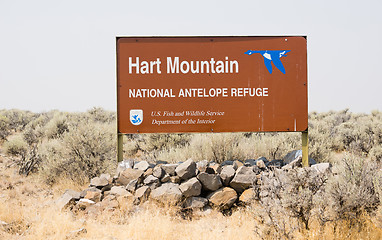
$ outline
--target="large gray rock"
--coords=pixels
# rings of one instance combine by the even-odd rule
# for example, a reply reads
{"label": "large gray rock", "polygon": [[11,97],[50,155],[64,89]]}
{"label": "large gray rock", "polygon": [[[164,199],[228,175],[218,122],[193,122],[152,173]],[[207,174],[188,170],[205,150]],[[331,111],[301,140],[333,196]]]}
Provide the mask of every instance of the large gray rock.
{"label": "large gray rock", "polygon": [[178,164],[164,164],[161,166],[162,168],[168,175],[173,176],[176,174],[175,171],[175,169],[180,165]]}
{"label": "large gray rock", "polygon": [[75,204],[76,197],[75,199],[70,192],[65,192],[61,197],[56,200],[56,205],[57,205],[59,209],[64,209],[70,207],[70,206]]}
{"label": "large gray rock", "polygon": [[284,164],[288,164],[295,160],[296,159],[301,155],[302,157],[302,150],[294,150],[290,152],[289,152],[284,156],[282,160],[283,160]]}
{"label": "large gray rock", "polygon": [[132,207],[133,203],[135,198],[133,194],[129,193],[128,194],[120,196],[117,196],[116,200],[117,200],[119,205],[123,210],[128,208],[131,207]]}
{"label": "large gray rock", "polygon": [[188,160],[180,164],[175,170],[176,174],[183,180],[186,180],[191,178],[195,176],[196,174],[196,163],[191,159]]}
{"label": "large gray rock", "polygon": [[160,180],[156,177],[152,175],[147,176],[144,180],[143,183],[148,186],[152,189],[154,189],[160,186],[161,185]]}
{"label": "large gray rock", "polygon": [[201,172],[197,177],[200,182],[202,183],[203,189],[210,191],[215,191],[221,187],[223,186],[220,176],[215,174],[210,174],[203,172]]}
{"label": "large gray rock", "polygon": [[169,182],[171,180],[171,176],[170,175],[166,173],[161,179],[161,182],[164,183]]}
{"label": "large gray rock", "polygon": [[197,168],[199,171],[200,172],[205,172],[209,164],[210,163],[206,160],[201,160],[203,161],[200,161],[196,163],[197,167]]}
{"label": "large gray rock", "polygon": [[100,204],[102,209],[107,210],[113,210],[117,208],[119,208],[119,203],[116,196],[114,195],[109,195],[104,198],[103,199]]}
{"label": "large gray rock", "polygon": [[188,197],[185,201],[183,207],[186,208],[196,209],[200,209],[204,207],[208,204],[208,200],[206,198],[200,197]]}
{"label": "large gray rock", "polygon": [[244,162],[244,166],[247,166],[248,167],[256,165],[256,160],[254,159],[246,159]]}
{"label": "large gray rock", "polygon": [[284,164],[283,160],[275,159],[271,161],[267,164],[267,167],[272,168],[281,168]]}
{"label": "large gray rock", "polygon": [[236,160],[233,162],[233,166],[236,171],[239,167],[243,166],[245,165],[241,162],[242,161]]}
{"label": "large gray rock", "polygon": [[129,168],[120,173],[120,174],[116,182],[121,185],[127,185],[130,181],[135,180],[137,180],[143,176],[144,171],[136,169],[131,169]]}
{"label": "large gray rock", "polygon": [[134,204],[139,204],[147,200],[149,196],[151,191],[150,187],[146,186],[143,186],[139,188],[135,191],[134,198]]}
{"label": "large gray rock", "polygon": [[136,189],[138,183],[138,179],[133,179],[135,180],[132,180],[127,184],[125,188],[127,188],[125,189],[132,193],[134,193]]}
{"label": "large gray rock", "polygon": [[256,162],[261,160],[266,164],[269,162],[267,158],[263,157],[258,157],[260,158],[256,159]]}
{"label": "large gray rock", "polygon": [[99,189],[95,187],[90,187],[86,189],[82,191],[81,190],[80,197],[80,198],[84,198],[86,196],[87,192],[91,191],[94,192],[98,192],[102,193],[103,192]]}
{"label": "large gray rock", "polygon": [[134,169],[136,169],[140,170],[145,171],[149,168],[150,168],[150,164],[146,161],[139,161],[141,162],[136,162],[134,165]]}
{"label": "large gray rock", "polygon": [[95,203],[94,201],[87,199],[83,198],[85,199],[80,199],[77,204],[78,207],[82,210],[84,210],[90,206],[94,205]]}
{"label": "large gray rock", "polygon": [[259,168],[264,170],[265,168],[266,170],[266,165],[264,161],[262,160],[257,160],[256,162],[256,166]]}
{"label": "large gray rock", "polygon": [[267,165],[268,161],[265,157],[261,157],[255,160],[256,159],[249,159],[245,160],[244,165],[245,166],[249,167],[253,166],[257,166],[262,169],[265,169],[266,167],[266,163]]}
{"label": "large gray rock", "polygon": [[73,190],[71,189],[67,189],[64,193],[64,194],[68,194],[74,198],[75,200],[79,200],[81,197],[81,193]]}
{"label": "large gray rock", "polygon": [[144,172],[143,177],[143,178],[147,178],[146,177],[153,174],[153,168],[149,168]]}
{"label": "large gray rock", "polygon": [[85,197],[83,198],[88,199],[95,202],[100,202],[102,195],[102,193],[101,192],[89,191],[88,191],[85,196]]}
{"label": "large gray rock", "polygon": [[182,193],[180,189],[179,190],[179,185],[174,183],[163,183],[162,186],[155,189],[151,192],[151,198],[155,200],[164,204],[168,204],[173,205],[171,204],[176,204],[180,201],[182,197]]}
{"label": "large gray rock", "polygon": [[[211,162],[208,167],[206,171],[208,173],[216,174],[220,174],[221,170],[221,165],[217,163],[213,162]],[[211,170],[213,171],[210,171]]]}
{"label": "large gray rock", "polygon": [[230,183],[230,186],[234,189],[239,193],[243,192],[246,189],[252,186],[257,180],[256,175],[253,171],[253,169],[252,167],[248,167],[242,166],[238,168],[234,177]]}
{"label": "large gray rock", "polygon": [[90,186],[95,186],[93,187],[101,188],[107,186],[109,183],[108,179],[107,179],[104,177],[95,177],[91,179]]}
{"label": "large gray rock", "polygon": [[130,193],[123,187],[121,186],[113,186],[110,191],[109,194],[118,196],[122,196]]}
{"label": "large gray rock", "polygon": [[180,184],[179,188],[184,196],[186,197],[199,196],[201,193],[202,188],[202,184],[200,183],[196,177],[194,177]]}
{"label": "large gray rock", "polygon": [[156,177],[152,175],[150,175],[146,177],[143,182],[146,186],[147,185],[154,183],[158,183],[159,181],[160,180]]}
{"label": "large gray rock", "polygon": [[225,165],[224,167],[223,165],[220,175],[221,179],[224,186],[229,186],[230,181],[232,180],[236,172],[233,166],[234,165]]}
{"label": "large gray rock", "polygon": [[316,164],[312,166],[311,165],[311,169],[317,172],[317,173],[321,173],[323,174],[329,172],[331,172],[331,164],[329,163],[318,163],[320,164]]}
{"label": "large gray rock", "polygon": [[257,200],[257,190],[254,188],[249,188],[242,193],[239,198],[239,201],[244,204],[248,204],[252,203],[256,198]]}
{"label": "large gray rock", "polygon": [[110,174],[102,174],[101,173],[100,178],[104,178],[110,183],[108,184],[112,184],[113,180],[113,179]]}
{"label": "large gray rock", "polygon": [[207,196],[208,201],[214,206],[224,210],[229,208],[234,204],[237,199],[237,194],[235,190],[231,188],[227,187],[224,187],[212,193]]}
{"label": "large gray rock", "polygon": [[[288,164],[295,160],[299,157],[301,156],[302,158],[302,150],[296,150],[292,151],[286,154],[282,160],[283,160],[284,164]],[[316,162],[314,159],[309,158],[309,165],[313,165],[317,163]]]}
{"label": "large gray rock", "polygon": [[172,183],[176,183],[177,184],[181,182],[181,180],[179,176],[172,176],[171,175],[170,180]]}
{"label": "large gray rock", "polygon": [[134,160],[132,159],[128,159],[124,160],[118,164],[117,171],[117,175],[118,175],[126,169],[130,168],[131,170],[134,166]]}
{"label": "large gray rock", "polygon": [[161,165],[158,165],[154,167],[153,172],[153,176],[158,178],[160,179],[165,176],[166,172],[162,169]]}
{"label": "large gray rock", "polygon": [[293,169],[302,167],[302,157],[301,155],[299,156],[294,160],[287,164],[282,167],[282,169],[286,170],[289,169]]}
{"label": "large gray rock", "polygon": [[225,161],[220,164],[221,166],[222,167],[228,165],[232,165],[233,166],[234,161],[228,160]]}

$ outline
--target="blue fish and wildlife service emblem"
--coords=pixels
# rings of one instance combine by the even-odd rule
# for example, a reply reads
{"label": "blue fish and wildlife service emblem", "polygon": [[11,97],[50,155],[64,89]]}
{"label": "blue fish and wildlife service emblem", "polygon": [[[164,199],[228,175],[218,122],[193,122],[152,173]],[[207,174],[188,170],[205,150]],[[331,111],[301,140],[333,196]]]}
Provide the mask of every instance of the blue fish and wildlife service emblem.
{"label": "blue fish and wildlife service emblem", "polygon": [[278,69],[284,74],[286,73],[285,69],[280,59],[287,56],[286,54],[291,51],[289,50],[249,50],[244,53],[246,54],[251,55],[255,53],[259,53],[262,55],[264,59],[264,63],[270,74],[272,74],[273,69],[272,68],[272,61],[274,65]]}
{"label": "blue fish and wildlife service emblem", "polygon": [[143,110],[139,109],[134,109],[130,110],[130,122],[134,125],[140,125],[143,121]]}

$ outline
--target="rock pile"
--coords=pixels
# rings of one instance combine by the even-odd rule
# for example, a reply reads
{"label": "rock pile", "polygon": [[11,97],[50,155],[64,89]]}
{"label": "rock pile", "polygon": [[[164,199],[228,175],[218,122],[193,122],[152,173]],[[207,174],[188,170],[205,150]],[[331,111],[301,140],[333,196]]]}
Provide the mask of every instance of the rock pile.
{"label": "rock pile", "polygon": [[[85,209],[89,211],[100,209],[106,210],[121,207],[128,202],[138,205],[150,199],[165,205],[179,205],[185,209],[202,209],[214,207],[223,210],[231,208],[235,203],[246,204],[260,197],[262,176],[277,169],[278,172],[287,174],[290,170],[302,166],[301,155],[297,150],[287,154],[287,164],[282,160],[269,161],[263,157],[256,159],[249,159],[245,161],[226,161],[220,164],[206,161],[195,162],[191,159],[181,163],[172,164],[166,163],[151,164],[146,161],[135,162],[131,160],[125,160],[119,164],[115,178],[105,173],[90,180],[90,187],[80,192],[68,190],[56,201],[60,208],[72,206],[78,209]],[[309,162],[314,165],[308,169],[319,173],[330,171],[330,165],[326,163],[316,164],[313,159]]]}

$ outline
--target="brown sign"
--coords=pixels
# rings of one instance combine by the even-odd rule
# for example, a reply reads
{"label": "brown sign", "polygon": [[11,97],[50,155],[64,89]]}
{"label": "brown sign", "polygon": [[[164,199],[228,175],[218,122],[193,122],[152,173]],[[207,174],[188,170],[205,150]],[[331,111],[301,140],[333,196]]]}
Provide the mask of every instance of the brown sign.
{"label": "brown sign", "polygon": [[125,37],[117,39],[117,97],[118,129],[119,133],[188,132],[256,132],[285,131],[304,131],[308,128],[307,81],[307,46],[305,37]]}

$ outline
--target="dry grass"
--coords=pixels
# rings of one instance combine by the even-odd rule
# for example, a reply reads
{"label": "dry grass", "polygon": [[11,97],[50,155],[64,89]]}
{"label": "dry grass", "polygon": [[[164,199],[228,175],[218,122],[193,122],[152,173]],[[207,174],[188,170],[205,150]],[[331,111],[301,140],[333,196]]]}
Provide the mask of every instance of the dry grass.
{"label": "dry grass", "polygon": [[[79,190],[85,188],[67,180],[60,181],[51,188],[43,183],[37,178],[33,176],[25,177],[18,175],[16,169],[5,167],[11,162],[0,156],[0,183],[1,188],[0,201],[0,220],[9,224],[0,226],[0,239],[112,239],[187,239],[261,239],[257,232],[267,232],[257,218],[258,205],[245,208],[238,208],[228,217],[217,211],[213,211],[207,215],[186,219],[180,215],[176,208],[159,208],[155,205],[149,203],[143,206],[110,212],[104,212],[97,216],[81,213],[75,214],[69,211],[59,211],[53,202],[68,188]],[[297,232],[293,235],[297,239],[382,239],[382,230],[375,226],[373,222],[381,223],[374,218],[364,215],[363,220],[355,224],[348,221],[337,221],[321,226],[318,222],[311,225],[311,230],[307,232]],[[86,229],[86,232],[74,232],[81,229]],[[261,236],[271,240],[271,237]]]}
{"label": "dry grass", "polygon": [[[98,215],[89,215],[82,212],[59,211],[54,202],[66,189],[81,190],[86,188],[90,174],[97,175],[114,164],[111,160],[115,155],[114,136],[115,114],[101,109],[92,109],[86,113],[74,114],[51,112],[44,114],[35,114],[14,110],[1,112],[7,119],[2,122],[8,124],[7,140],[17,144],[12,139],[16,132],[22,134],[29,147],[36,147],[40,159],[35,171],[27,177],[18,174],[18,165],[8,166],[13,162],[1,154],[2,142],[0,147],[0,239],[195,239],[278,239],[282,235],[271,231],[278,231],[276,227],[265,224],[260,216],[263,206],[255,203],[251,207],[235,209],[229,217],[217,211],[213,211],[209,214],[190,219],[179,213],[178,208],[160,208],[150,203],[137,207],[127,205],[116,211],[105,211]],[[192,135],[157,135],[129,136],[130,141],[125,141],[125,154],[134,157],[149,158],[157,160],[178,161],[191,157],[195,160],[209,159],[219,162],[225,160],[254,158],[265,156],[270,159],[280,158],[289,151],[300,147],[300,134],[266,134],[228,133],[209,135],[198,134]],[[380,161],[382,154],[381,112],[374,112],[370,115],[359,115],[344,112],[314,113],[310,114],[310,150],[312,157],[319,161],[330,161],[335,164],[345,157],[345,151],[358,153],[366,161]],[[296,219],[284,214],[279,216],[288,228],[296,228],[288,239],[382,239],[382,206],[379,202],[378,210],[359,213],[356,218],[333,218],[325,223],[319,221],[318,213],[314,212],[308,230],[296,224]],[[64,161],[74,159],[83,164],[82,158],[88,159],[90,165],[96,166],[92,171],[87,167],[81,169]],[[63,162],[62,166],[71,166],[72,171],[59,166],[66,173],[77,178],[69,177],[52,170],[58,161]],[[82,149],[79,156],[71,154],[69,146],[95,146],[88,149]],[[85,123],[92,129],[103,127],[102,133],[111,132],[106,137],[96,132],[81,128]],[[107,146],[102,149],[96,148],[104,145],[94,138],[107,139]],[[46,185],[48,177],[44,173],[44,168],[55,180]],[[88,158],[89,153],[98,153],[100,157]],[[80,136],[86,136],[86,144],[81,144]],[[378,181],[378,197],[382,194],[382,189]],[[324,202],[329,206],[330,198],[323,198]],[[373,172],[369,169],[364,173],[368,176]],[[348,190],[340,196],[350,196]],[[83,181],[77,181],[79,176],[84,176]],[[345,184],[340,184],[338,189],[344,189]],[[93,163],[109,163],[105,166]],[[27,152],[25,159],[31,159]],[[87,231],[74,232],[83,229]]]}
{"label": "dry grass", "polygon": [[[148,204],[134,211],[127,212],[122,210],[111,212],[104,212],[98,216],[89,216],[82,213],[74,214],[68,211],[59,211],[53,202],[68,188],[78,190],[84,189],[86,186],[79,186],[68,180],[59,181],[51,188],[35,176],[24,177],[19,175],[16,168],[6,168],[11,162],[0,156],[0,183],[1,189],[0,220],[9,224],[0,226],[0,239],[78,239],[82,238],[89,239],[227,239],[256,239],[253,231],[255,222],[250,212],[246,211],[237,211],[232,216],[226,217],[216,210],[207,216],[192,220],[186,220],[178,214],[175,208],[159,208],[154,205]],[[71,232],[85,227],[86,233],[75,234]]]}

